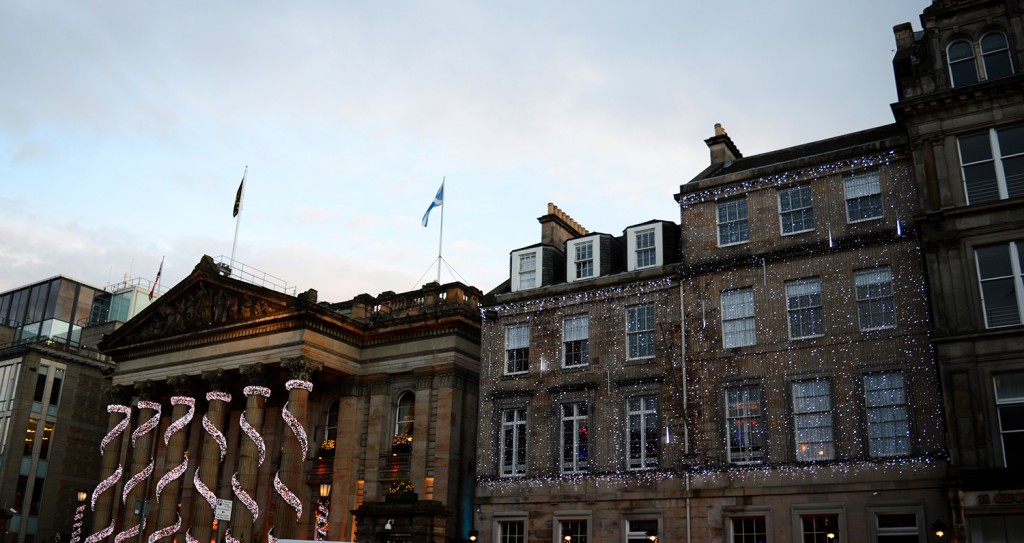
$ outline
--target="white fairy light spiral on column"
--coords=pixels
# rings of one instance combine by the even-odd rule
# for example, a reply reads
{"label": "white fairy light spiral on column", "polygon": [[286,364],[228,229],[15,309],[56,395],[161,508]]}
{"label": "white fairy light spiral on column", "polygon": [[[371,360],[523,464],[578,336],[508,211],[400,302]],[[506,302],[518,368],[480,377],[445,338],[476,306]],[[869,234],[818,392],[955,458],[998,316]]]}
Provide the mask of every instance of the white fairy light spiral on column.
{"label": "white fairy light spiral on column", "polygon": [[[208,413],[204,415],[202,423],[204,429],[217,444],[220,452],[220,461],[223,462],[227,451],[227,442],[225,437],[221,431],[209,420]],[[212,391],[207,393],[206,398],[209,402],[216,400],[226,402],[230,402],[232,398],[231,394],[217,391]]]}

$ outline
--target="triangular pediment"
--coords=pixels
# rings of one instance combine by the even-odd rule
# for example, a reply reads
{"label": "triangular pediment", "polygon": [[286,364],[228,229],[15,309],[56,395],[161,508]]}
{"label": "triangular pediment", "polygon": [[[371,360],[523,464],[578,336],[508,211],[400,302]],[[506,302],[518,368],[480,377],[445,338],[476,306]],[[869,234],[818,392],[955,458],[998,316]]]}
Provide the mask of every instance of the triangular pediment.
{"label": "triangular pediment", "polygon": [[295,313],[295,308],[290,306],[291,296],[235,279],[197,269],[193,273],[100,343],[102,351],[119,350],[173,339],[181,336],[223,332]]}

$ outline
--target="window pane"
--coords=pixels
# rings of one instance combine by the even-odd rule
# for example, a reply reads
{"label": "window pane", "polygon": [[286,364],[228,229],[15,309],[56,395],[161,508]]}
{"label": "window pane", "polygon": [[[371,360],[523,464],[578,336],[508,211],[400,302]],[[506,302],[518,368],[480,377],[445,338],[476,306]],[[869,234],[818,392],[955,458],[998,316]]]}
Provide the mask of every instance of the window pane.
{"label": "window pane", "polygon": [[994,32],[986,35],[981,39],[980,43],[985,70],[986,78],[990,80],[1008,76],[1013,74],[1011,59],[1007,45],[1006,37],[1002,33]]}
{"label": "window pane", "polygon": [[978,77],[977,70],[974,63],[974,50],[972,44],[966,41],[958,41],[950,45],[947,51],[953,87],[978,82]]}

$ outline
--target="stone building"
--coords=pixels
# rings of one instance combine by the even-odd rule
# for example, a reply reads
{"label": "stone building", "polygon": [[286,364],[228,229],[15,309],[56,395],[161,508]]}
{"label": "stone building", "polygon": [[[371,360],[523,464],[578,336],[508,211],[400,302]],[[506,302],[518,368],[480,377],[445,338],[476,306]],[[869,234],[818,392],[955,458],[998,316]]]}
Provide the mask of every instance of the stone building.
{"label": "stone building", "polygon": [[293,296],[278,282],[204,257],[192,273],[136,318],[103,340],[100,348],[119,364],[112,378],[102,483],[97,490],[93,534],[133,534],[139,529],[146,538],[188,534],[206,543],[218,532],[247,543],[276,538],[375,541],[389,535],[393,541],[451,541],[467,529],[471,508],[479,358],[479,290],[460,284],[429,284],[413,292],[360,296],[343,303],[317,303],[315,290]]}
{"label": "stone building", "polygon": [[1024,281],[1024,73],[1024,1],[935,0],[921,15],[922,30],[914,31],[909,22],[894,27],[897,48],[894,65],[899,100],[892,107],[895,117],[908,138],[913,158],[920,208],[915,217],[921,236],[932,307],[933,341],[941,371],[952,465],[950,487],[954,541],[1024,541]]}
{"label": "stone building", "polygon": [[681,444],[685,431],[680,376],[680,285],[674,274],[678,253],[678,225],[669,221],[651,221],[627,227],[621,236],[590,232],[551,203],[541,221],[542,243],[511,251],[511,278],[498,288],[485,311],[482,346],[476,529],[483,542],[561,541],[567,535],[574,541],[647,541],[648,532],[683,528],[675,507],[682,492],[675,474],[687,461]]}
{"label": "stone building", "polygon": [[[890,125],[745,158],[720,125],[708,141],[712,164],[675,195],[681,209],[681,262],[679,271],[682,293],[688,441],[681,444],[688,462],[680,475],[686,510],[672,516],[687,518],[686,529],[696,541],[827,541],[829,532],[845,542],[925,541],[932,523],[947,521],[944,481],[946,470],[941,400],[935,366],[928,340],[929,322],[921,258],[912,220],[917,204],[910,157],[897,126]],[[684,541],[682,525],[672,531],[672,541]]]}
{"label": "stone building", "polygon": [[6,543],[28,543],[51,540],[60,533],[66,538],[73,530],[80,492],[89,492],[99,480],[99,451],[96,445],[105,433],[103,386],[106,373],[112,372],[113,364],[95,348],[100,338],[149,303],[150,284],[144,280],[134,280],[100,289],[67,277],[57,276],[0,294],[0,530]]}

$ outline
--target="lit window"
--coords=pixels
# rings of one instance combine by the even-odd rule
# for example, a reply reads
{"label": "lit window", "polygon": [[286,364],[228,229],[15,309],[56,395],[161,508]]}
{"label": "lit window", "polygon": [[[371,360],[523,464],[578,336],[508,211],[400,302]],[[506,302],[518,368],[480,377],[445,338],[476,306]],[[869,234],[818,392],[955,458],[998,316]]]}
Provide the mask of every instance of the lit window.
{"label": "lit window", "polygon": [[896,327],[896,322],[891,270],[888,266],[870,269],[859,270],[854,273],[854,278],[860,330],[865,331]]}
{"label": "lit window", "polygon": [[628,359],[654,357],[654,304],[643,304],[627,308],[627,325]]}
{"label": "lit window", "polygon": [[659,521],[655,518],[650,519],[627,519],[626,535],[627,543],[651,543],[648,534],[653,532],[657,534],[659,526]]}
{"label": "lit window", "polygon": [[813,231],[815,227],[811,193],[811,188],[808,184],[779,190],[778,194],[781,226],[781,234],[787,235],[810,231]]}
{"label": "lit window", "polygon": [[1019,468],[1024,467],[1024,372],[998,374],[993,377],[1001,438],[1004,466],[1008,468]]}
{"label": "lit window", "polygon": [[837,540],[836,536],[838,532],[838,515],[832,514],[815,514],[811,515],[801,515],[802,539],[802,543],[832,543]]}
{"label": "lit window", "polygon": [[997,129],[991,129],[985,132],[958,138],[959,150],[965,191],[968,204],[974,204],[1024,196],[1024,126]]}
{"label": "lit window", "polygon": [[564,367],[570,367],[581,366],[589,363],[589,315],[584,314],[565,317],[563,327]]}
{"label": "lit window", "polygon": [[834,455],[831,403],[829,382],[825,380],[796,381],[792,384],[796,455],[797,461],[811,461],[832,460]]}
{"label": "lit window", "polygon": [[999,32],[991,32],[982,37],[980,41],[980,46],[985,74],[985,78],[990,80],[1008,76],[1013,74],[1013,70],[1011,58],[1006,36]]}
{"label": "lit window", "polygon": [[627,468],[632,469],[654,468],[658,466],[658,447],[659,443],[658,420],[658,399],[655,395],[634,396],[627,400],[627,445],[628,449]]}
{"label": "lit window", "polygon": [[879,173],[875,171],[849,177],[844,180],[844,195],[846,203],[848,223],[852,223],[881,218],[883,214]]}
{"label": "lit window", "polygon": [[635,240],[636,268],[643,268],[657,265],[656,244],[655,230],[653,228],[635,232]]}
{"label": "lit window", "polygon": [[505,476],[522,476],[526,473],[527,427],[527,413],[525,408],[506,409],[502,413],[502,434],[500,448],[500,475]]}
{"label": "lit window", "polygon": [[749,238],[747,199],[743,198],[717,204],[718,244],[722,246],[732,245],[747,242]]}
{"label": "lit window", "polygon": [[575,255],[575,265],[576,279],[580,279],[589,278],[594,276],[593,247],[593,241],[588,241],[582,243],[576,244],[574,249]]}
{"label": "lit window", "polygon": [[964,40],[959,40],[950,44],[947,49],[947,53],[952,84],[955,87],[975,83],[979,81],[979,76],[975,61],[975,54],[973,46],[971,42]]}
{"label": "lit window", "polygon": [[759,385],[747,385],[726,388],[726,430],[728,461],[732,463],[754,463],[763,461],[764,433],[761,402],[761,390]]}
{"label": "lit window", "polygon": [[975,253],[986,327],[990,328],[1017,325],[1023,323],[1022,310],[1024,306],[1024,278],[1022,278],[1022,264],[1024,264],[1024,243],[1010,242],[1010,243],[975,249]]}
{"label": "lit window", "polygon": [[564,538],[568,536],[570,543],[588,543],[588,524],[586,520],[580,519],[574,519],[570,520],[559,520],[560,536],[559,542],[566,540]]}
{"label": "lit window", "polygon": [[529,360],[530,328],[528,324],[515,324],[506,326],[506,357],[505,374],[515,374],[528,372],[529,368]]}
{"label": "lit window", "polygon": [[586,471],[589,467],[590,463],[588,443],[588,407],[586,402],[561,404],[561,445],[562,449],[561,462],[561,472],[577,472]]}
{"label": "lit window", "polygon": [[[337,438],[337,432],[339,412],[340,402],[339,400],[333,400],[328,407],[325,414],[325,422],[324,441],[335,441]],[[335,449],[330,453],[333,455]]]}
{"label": "lit window", "polygon": [[535,288],[536,284],[536,253],[519,254],[519,289]]}
{"label": "lit window", "polygon": [[881,457],[904,456],[910,454],[910,441],[908,415],[908,408],[904,386],[903,376],[900,371],[864,375],[864,389],[869,448],[870,457]]}
{"label": "lit window", "polygon": [[919,539],[918,521],[916,513],[912,512],[888,512],[874,514],[877,539],[877,543],[898,543],[911,542],[918,543]]}
{"label": "lit window", "polygon": [[752,345],[756,343],[754,312],[754,301],[752,287],[721,292],[723,347],[730,348]]}
{"label": "lit window", "polygon": [[789,335],[791,339],[797,339],[821,336],[824,332],[823,314],[820,279],[816,278],[787,281],[785,285],[786,290],[789,327]]}
{"label": "lit window", "polygon": [[526,543],[526,537],[525,522],[521,521],[498,521],[499,531],[499,543]]}
{"label": "lit window", "polygon": [[756,517],[736,517],[731,519],[732,543],[742,543],[765,542],[767,537],[765,517],[760,516]]}
{"label": "lit window", "polygon": [[415,413],[415,397],[413,393],[409,392],[404,392],[397,402],[396,413],[395,436],[403,436],[401,435],[413,436]]}

